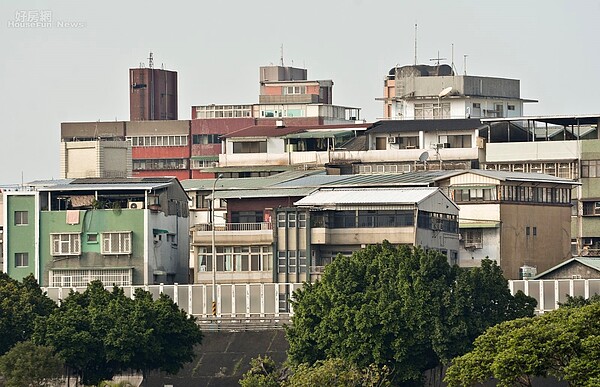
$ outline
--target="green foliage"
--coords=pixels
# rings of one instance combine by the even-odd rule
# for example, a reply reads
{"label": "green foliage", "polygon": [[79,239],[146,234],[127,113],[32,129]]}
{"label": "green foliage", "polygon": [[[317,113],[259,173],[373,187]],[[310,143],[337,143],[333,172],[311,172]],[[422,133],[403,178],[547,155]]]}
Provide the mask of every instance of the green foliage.
{"label": "green foliage", "polygon": [[312,365],[304,363],[298,365],[292,370],[285,366],[278,368],[270,357],[259,357],[251,360],[251,367],[239,382],[242,387],[310,387],[314,386],[329,387],[365,386],[376,387],[386,387],[391,385],[389,378],[391,372],[387,366],[380,367],[375,365],[370,365],[362,369],[351,362],[340,358],[333,358],[318,361]]}
{"label": "green foliage", "polygon": [[387,378],[389,375],[389,369],[385,366],[380,368],[374,365],[361,369],[351,362],[337,358],[329,358],[331,359],[317,361],[314,365],[301,364],[295,369],[293,374],[285,385],[291,387],[302,387],[319,386],[326,387],[379,386],[383,387],[392,385]]}
{"label": "green foliage", "polygon": [[595,302],[585,306],[564,308],[532,318],[524,318],[502,323],[489,329],[476,339],[473,351],[454,359],[445,376],[449,386],[469,386],[475,383],[480,383],[492,377],[498,379],[498,386],[529,385],[532,377],[536,376],[543,377],[552,376],[567,381],[573,386],[597,385],[590,381],[600,379],[600,370],[597,365],[600,361],[600,303]]}
{"label": "green foliage", "polygon": [[24,278],[22,282],[17,281],[11,278],[5,273],[0,273],[0,355],[4,354],[17,342],[28,340],[31,336],[36,318],[48,316],[57,306],[52,300],[45,296],[34,277],[30,275]]}
{"label": "green foliage", "polygon": [[276,387],[280,386],[278,379],[278,371],[275,363],[271,358],[266,356],[264,357],[258,356],[257,358],[253,358],[250,363],[251,367],[243,376],[239,383],[243,387]]}
{"label": "green foliage", "polygon": [[17,387],[28,386],[35,387],[52,386],[57,379],[61,377],[63,367],[63,363],[58,357],[54,355],[51,348],[43,346],[38,346],[29,341],[24,341],[16,344],[5,354],[0,359],[0,373],[5,377],[5,387]]}
{"label": "green foliage", "polygon": [[382,245],[371,246],[348,257],[339,256],[326,269],[321,281],[313,284],[308,284],[294,293],[292,326],[286,327],[286,335],[290,344],[288,355],[293,366],[305,363],[311,365],[317,361],[332,358],[343,358],[362,369],[372,364],[380,367],[387,366],[395,383],[421,382],[423,371],[437,366],[470,349],[470,343],[488,327],[506,319],[532,314],[536,301],[526,296],[512,297],[499,267],[491,261],[485,260],[481,268],[468,270],[450,266],[443,255],[403,246],[396,248],[385,241]]}
{"label": "green foliage", "polygon": [[134,300],[124,296],[123,290],[116,287],[111,291],[105,290],[99,280],[91,283],[83,294],[72,292],[56,310],[43,322],[36,323],[34,337],[35,342],[52,346],[69,367],[77,371],[85,384],[96,384],[103,380],[111,379],[114,374],[127,369],[142,370],[160,370],[173,374],[183,367],[183,364],[193,359],[193,347],[201,342],[202,336],[194,318],[190,318],[165,295],[154,301],[150,293],[137,288]]}

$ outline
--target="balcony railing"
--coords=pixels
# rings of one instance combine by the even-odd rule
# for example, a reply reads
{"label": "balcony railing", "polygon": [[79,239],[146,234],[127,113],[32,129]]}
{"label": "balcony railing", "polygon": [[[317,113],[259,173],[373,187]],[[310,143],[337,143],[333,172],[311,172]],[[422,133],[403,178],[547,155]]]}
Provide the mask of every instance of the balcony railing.
{"label": "balcony railing", "polygon": [[[261,222],[257,223],[235,223],[215,224],[215,232],[222,231],[251,231],[272,230],[272,222]],[[212,231],[212,224],[197,224],[194,226],[196,231],[203,232],[208,232]]]}

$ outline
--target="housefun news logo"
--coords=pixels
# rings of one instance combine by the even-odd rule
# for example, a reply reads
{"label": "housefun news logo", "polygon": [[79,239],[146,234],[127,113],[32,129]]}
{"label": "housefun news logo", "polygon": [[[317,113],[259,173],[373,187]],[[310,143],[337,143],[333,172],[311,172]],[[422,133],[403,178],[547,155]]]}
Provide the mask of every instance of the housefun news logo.
{"label": "housefun news logo", "polygon": [[9,20],[7,24],[8,28],[39,28],[43,29],[48,28],[85,28],[88,23],[80,21],[73,21],[57,20],[53,18],[53,12],[50,10],[16,10],[14,20]]}

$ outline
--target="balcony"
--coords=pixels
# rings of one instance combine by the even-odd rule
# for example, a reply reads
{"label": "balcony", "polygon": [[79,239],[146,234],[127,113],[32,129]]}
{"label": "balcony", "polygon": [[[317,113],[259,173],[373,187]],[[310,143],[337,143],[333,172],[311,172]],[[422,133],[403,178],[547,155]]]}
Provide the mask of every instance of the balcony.
{"label": "balcony", "polygon": [[[264,165],[302,165],[306,164],[319,165],[324,165],[333,162],[337,163],[352,162],[372,163],[381,162],[413,162],[419,159],[419,156],[426,150],[422,149],[404,149],[400,150],[379,150],[357,151],[333,150],[328,152],[324,151],[301,151],[286,153],[257,153],[235,154],[219,154],[219,165],[224,167],[231,166]],[[477,160],[479,157],[479,148],[444,148],[439,150],[439,160]],[[434,156],[428,161],[432,162],[437,161]]]}
{"label": "balcony", "polygon": [[[273,224],[270,222],[259,222],[257,223],[234,223],[216,224],[214,230],[216,245],[247,244],[269,244],[273,242]],[[195,224],[192,229],[193,231],[192,243],[206,245],[212,243],[212,237],[213,231],[211,223]]]}

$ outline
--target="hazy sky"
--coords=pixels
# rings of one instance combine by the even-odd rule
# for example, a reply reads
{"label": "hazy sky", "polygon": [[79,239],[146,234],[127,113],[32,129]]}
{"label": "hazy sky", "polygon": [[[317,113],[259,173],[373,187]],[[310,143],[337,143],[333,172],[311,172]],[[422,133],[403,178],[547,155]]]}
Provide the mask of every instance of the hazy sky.
{"label": "hazy sky", "polygon": [[[153,51],[156,67],[179,71],[179,119],[190,119],[192,105],[258,103],[258,69],[260,65],[278,64],[283,43],[285,64],[308,68],[309,79],[333,79],[333,104],[362,107],[362,118],[373,121],[382,116],[382,102],[374,100],[382,95],[383,77],[395,65],[413,64],[414,58],[414,24],[418,23],[418,62],[429,64],[439,54],[451,61],[451,48],[454,43],[454,62],[459,73],[463,73],[463,55],[467,55],[467,74],[521,79],[522,98],[538,99],[539,103],[526,105],[524,114],[600,114],[600,1],[529,1],[517,0],[491,1],[444,0],[416,1],[340,0],[264,1],[254,0],[178,2],[156,1],[43,1],[1,0],[0,9],[0,185],[33,180],[59,178],[60,123],[67,121],[125,120],[129,117],[128,96],[128,69],[147,62],[148,52]],[[51,23],[46,27],[17,27],[22,18]]]}

